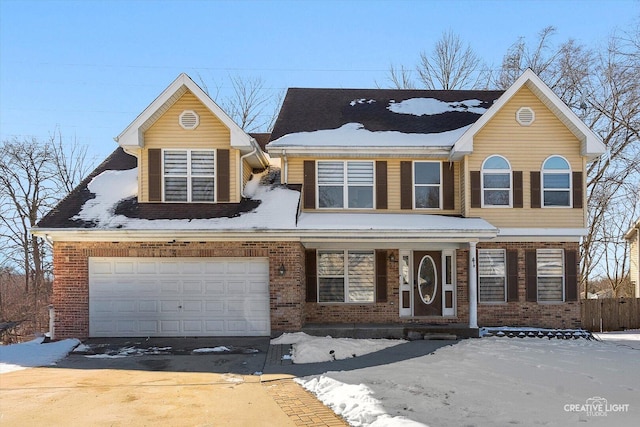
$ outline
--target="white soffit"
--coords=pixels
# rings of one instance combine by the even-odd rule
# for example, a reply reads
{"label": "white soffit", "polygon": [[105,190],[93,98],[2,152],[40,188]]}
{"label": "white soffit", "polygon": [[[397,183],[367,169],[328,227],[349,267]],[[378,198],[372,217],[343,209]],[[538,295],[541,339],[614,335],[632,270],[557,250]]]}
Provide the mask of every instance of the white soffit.
{"label": "white soffit", "polygon": [[473,152],[473,138],[504,105],[524,86],[531,90],[581,142],[581,155],[591,159],[597,158],[606,151],[606,147],[600,138],[531,70],[527,69],[501,97],[487,110],[484,115],[466,131],[455,144],[451,152],[451,159],[457,160]]}
{"label": "white soffit", "polygon": [[114,140],[122,147],[138,148],[144,146],[144,132],[150,128],[156,121],[188,91],[189,91],[230,130],[231,140],[231,146],[239,149],[250,150],[254,147],[251,142],[252,138],[235,123],[187,74],[182,73]]}

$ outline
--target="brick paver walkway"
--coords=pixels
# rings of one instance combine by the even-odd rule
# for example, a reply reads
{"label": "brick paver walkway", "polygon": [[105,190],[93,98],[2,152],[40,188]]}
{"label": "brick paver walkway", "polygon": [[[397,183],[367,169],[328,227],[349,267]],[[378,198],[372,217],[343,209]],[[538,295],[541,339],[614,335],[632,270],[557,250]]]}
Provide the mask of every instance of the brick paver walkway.
{"label": "brick paver walkway", "polygon": [[262,383],[275,401],[297,426],[318,426],[343,427],[348,425],[344,420],[323,404],[312,394],[291,379],[281,379]]}

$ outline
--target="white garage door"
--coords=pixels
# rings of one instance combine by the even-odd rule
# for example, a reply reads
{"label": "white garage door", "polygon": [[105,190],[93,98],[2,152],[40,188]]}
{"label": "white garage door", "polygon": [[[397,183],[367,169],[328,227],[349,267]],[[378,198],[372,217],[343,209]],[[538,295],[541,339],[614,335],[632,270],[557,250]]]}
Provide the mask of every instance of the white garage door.
{"label": "white garage door", "polygon": [[270,334],[269,298],[269,268],[267,258],[107,258],[91,257],[89,261],[89,334],[93,337],[190,336],[264,336]]}

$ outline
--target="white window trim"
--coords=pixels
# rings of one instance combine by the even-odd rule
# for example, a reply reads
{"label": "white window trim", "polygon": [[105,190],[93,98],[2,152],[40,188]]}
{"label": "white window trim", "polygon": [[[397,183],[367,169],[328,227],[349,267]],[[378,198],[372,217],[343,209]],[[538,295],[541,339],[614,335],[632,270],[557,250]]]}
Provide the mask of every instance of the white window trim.
{"label": "white window trim", "polygon": [[[161,153],[162,177],[161,183],[162,185],[162,203],[216,203],[217,199],[217,149],[193,149],[171,148],[164,148]],[[191,175],[191,151],[206,151],[213,152],[214,158],[214,172],[213,177],[214,181],[213,192],[213,201],[202,201],[192,202],[192,183],[191,178],[196,178],[203,177],[208,178],[212,176],[208,175]],[[187,152],[187,175],[172,175],[172,177],[179,177],[187,179],[187,201],[165,201],[165,179],[168,175],[165,175],[165,153],[166,151]]]}
{"label": "white window trim", "polygon": [[[571,164],[564,156],[558,155],[551,155],[542,162],[540,177],[540,206],[545,209],[562,209],[573,208],[573,177]],[[552,189],[546,190],[544,186],[544,177],[545,173],[553,174],[566,173],[569,177],[568,189]],[[544,199],[545,191],[560,192],[568,191],[569,195],[569,204],[566,206],[545,206]],[[563,169],[545,169],[544,166],[548,160],[555,157],[559,157],[566,161],[569,166],[569,170]]]}
{"label": "white window trim", "polygon": [[[361,305],[366,304],[376,304],[376,260],[375,251],[363,250],[358,250],[354,249],[350,250],[346,249],[324,249],[316,251],[316,291],[317,289],[316,302],[319,304],[335,305],[336,304],[357,304]],[[349,252],[364,252],[371,253],[373,256],[374,269],[373,278],[373,301],[349,301],[349,282],[348,259]],[[342,277],[344,281],[344,301],[320,301],[320,281],[321,277],[318,271],[320,252],[343,252],[343,270],[344,272]],[[341,277],[337,275],[328,275],[321,278],[328,277]]]}
{"label": "white window trim", "polygon": [[[492,275],[492,276],[485,275],[481,275],[479,265],[478,263],[478,302],[482,304],[502,304],[507,302],[507,294],[508,290],[507,279],[507,258],[505,249],[478,249],[478,254],[477,259],[479,264],[480,257],[480,253],[485,252],[501,252],[503,256],[504,263],[505,269],[503,276]],[[492,301],[481,301],[480,295],[481,293],[481,277],[502,277],[504,286],[504,298],[502,301],[498,300]]]}
{"label": "white window trim", "polygon": [[[315,205],[319,210],[344,210],[359,211],[357,210],[370,211],[376,209],[376,171],[375,162],[371,160],[316,160],[315,177],[316,196]],[[342,184],[343,190],[343,207],[320,207],[320,187],[325,185],[320,184],[318,179],[319,167],[318,165],[324,162],[332,162],[337,163],[339,162],[343,164],[343,180]],[[360,208],[356,207],[352,208],[348,206],[349,190],[349,185],[354,186],[369,187],[369,185],[359,184],[349,184],[348,179],[348,162],[371,163],[373,172],[372,189],[372,208]]]}
{"label": "white window trim", "polygon": [[[565,253],[563,249],[536,249],[536,299],[539,304],[557,304],[564,303],[566,299],[566,293],[565,289],[566,281]],[[562,299],[554,301],[540,301],[539,292],[539,277],[561,277],[562,283]],[[538,268],[538,254],[546,252],[558,252],[559,250],[561,253],[562,259],[561,263],[562,267],[562,272],[561,276],[555,275],[540,275]]]}
{"label": "white window trim", "polygon": [[[443,202],[443,161],[419,160],[421,161],[413,161],[412,166],[412,200],[413,206],[411,207],[415,210],[421,210],[425,211],[430,210],[442,210]],[[415,165],[418,163],[435,163],[439,164],[439,184],[437,185],[439,188],[439,207],[429,208],[416,207],[416,192],[415,194],[416,187],[434,187],[434,184],[416,184],[415,179]]]}
{"label": "white window trim", "polygon": [[[485,160],[482,165],[481,172],[481,208],[496,208],[500,209],[509,208],[513,208],[513,171],[510,162],[504,156],[498,155],[489,155]],[[485,173],[490,174],[502,174],[509,173],[509,189],[489,189],[489,191],[494,190],[509,190],[509,201],[508,205],[494,205],[485,203],[485,185],[484,183]],[[490,158],[499,157],[506,161],[509,166],[509,169],[489,169],[484,167],[485,164]]]}

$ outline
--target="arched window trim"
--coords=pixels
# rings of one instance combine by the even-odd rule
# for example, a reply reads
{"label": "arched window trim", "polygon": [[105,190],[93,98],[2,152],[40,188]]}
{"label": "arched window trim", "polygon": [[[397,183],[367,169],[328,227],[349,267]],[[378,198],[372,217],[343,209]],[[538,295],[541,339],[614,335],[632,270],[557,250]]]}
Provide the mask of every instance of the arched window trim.
{"label": "arched window trim", "polygon": [[[501,155],[494,154],[489,156],[483,161],[481,169],[481,206],[484,208],[513,208],[513,170],[511,164],[507,158]],[[485,174],[495,174],[499,173],[502,174],[509,173],[509,188],[499,189],[485,189]],[[508,205],[497,205],[485,203],[485,190],[508,190],[509,194],[509,201]],[[500,158],[507,163],[509,169],[491,169],[485,167],[486,163],[491,159],[496,157]]]}
{"label": "arched window trim", "polygon": [[[540,204],[541,208],[554,209],[560,208],[564,209],[573,207],[573,199],[572,195],[573,183],[573,177],[571,163],[562,155],[555,154],[547,157],[542,163],[540,177],[540,195],[541,199]],[[545,174],[551,174],[553,173],[557,174],[562,173],[568,175],[568,186],[563,189],[546,189],[544,185],[545,181]],[[557,192],[566,191],[568,195],[568,205],[545,205],[545,192],[548,191]],[[552,158],[559,158],[565,161],[569,169],[559,169],[545,168],[545,164]]]}

